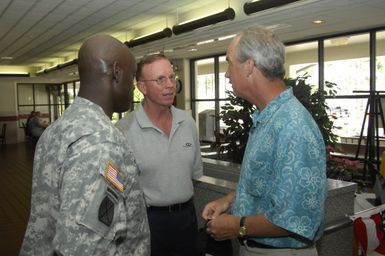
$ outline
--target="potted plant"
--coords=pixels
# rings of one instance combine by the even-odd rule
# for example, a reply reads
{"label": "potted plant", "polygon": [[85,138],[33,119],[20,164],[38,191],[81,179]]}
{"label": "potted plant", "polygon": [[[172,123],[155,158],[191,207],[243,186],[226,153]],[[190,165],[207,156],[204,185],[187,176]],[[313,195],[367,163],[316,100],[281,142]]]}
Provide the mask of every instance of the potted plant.
{"label": "potted plant", "polygon": [[[358,182],[354,177],[359,171],[358,165],[359,161],[337,156],[336,153],[343,153],[337,146],[337,142],[338,136],[333,133],[332,129],[339,128],[334,125],[335,116],[328,115],[328,106],[326,102],[326,97],[335,97],[337,84],[329,82],[325,82],[325,90],[312,90],[312,86],[305,81],[309,77],[305,75],[294,79],[290,78],[285,79],[285,84],[289,87],[293,87],[293,93],[298,99],[309,111],[318,125],[326,145],[327,163],[327,178]],[[252,120],[251,116],[256,107],[244,100],[235,96],[232,91],[227,91],[229,103],[224,104],[220,113],[220,117],[227,126],[222,132],[216,132],[216,140],[211,146],[217,149],[217,153],[222,156],[221,159],[225,159],[232,162],[241,163],[242,161],[250,129],[252,125]]]}

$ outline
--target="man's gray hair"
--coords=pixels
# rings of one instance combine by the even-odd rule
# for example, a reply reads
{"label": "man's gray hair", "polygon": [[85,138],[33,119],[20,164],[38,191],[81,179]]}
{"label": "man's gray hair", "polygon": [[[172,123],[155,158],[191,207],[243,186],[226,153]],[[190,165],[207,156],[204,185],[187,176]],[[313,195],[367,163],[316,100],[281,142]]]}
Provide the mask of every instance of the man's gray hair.
{"label": "man's gray hair", "polygon": [[285,47],[281,40],[271,30],[261,27],[253,27],[245,30],[238,34],[239,40],[238,44],[236,45],[235,52],[237,60],[242,63],[251,58],[254,62],[256,67],[260,69],[263,74],[268,78],[273,79],[283,79],[285,75],[285,70],[284,66],[285,60]]}

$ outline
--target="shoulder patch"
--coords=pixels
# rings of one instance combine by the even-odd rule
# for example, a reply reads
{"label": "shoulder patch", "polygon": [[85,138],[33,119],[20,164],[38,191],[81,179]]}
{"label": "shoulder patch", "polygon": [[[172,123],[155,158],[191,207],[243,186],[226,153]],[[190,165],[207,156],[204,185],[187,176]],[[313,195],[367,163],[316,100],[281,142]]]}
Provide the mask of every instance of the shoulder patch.
{"label": "shoulder patch", "polygon": [[107,181],[109,182],[117,189],[121,192],[124,192],[124,177],[114,165],[109,162],[108,162],[106,166],[105,175],[104,175]]}

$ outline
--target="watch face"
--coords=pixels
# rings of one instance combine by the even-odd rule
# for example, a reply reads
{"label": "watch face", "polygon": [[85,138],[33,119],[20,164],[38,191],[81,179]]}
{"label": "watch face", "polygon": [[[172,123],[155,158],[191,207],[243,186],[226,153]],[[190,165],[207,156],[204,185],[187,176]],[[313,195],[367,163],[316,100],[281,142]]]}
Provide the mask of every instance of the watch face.
{"label": "watch face", "polygon": [[246,235],[246,227],[242,226],[241,228],[240,226],[239,232],[239,236],[241,236],[242,237]]}

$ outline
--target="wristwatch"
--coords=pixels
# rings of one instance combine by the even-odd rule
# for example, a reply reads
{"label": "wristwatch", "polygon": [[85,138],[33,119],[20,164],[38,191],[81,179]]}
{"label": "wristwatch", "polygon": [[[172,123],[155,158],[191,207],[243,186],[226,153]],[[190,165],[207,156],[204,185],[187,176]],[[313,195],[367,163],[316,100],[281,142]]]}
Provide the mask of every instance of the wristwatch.
{"label": "wristwatch", "polygon": [[245,221],[246,217],[244,216],[242,217],[241,217],[240,221],[239,236],[240,238],[241,236],[241,238],[246,236],[247,230],[246,231]]}

